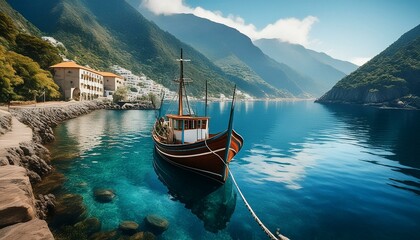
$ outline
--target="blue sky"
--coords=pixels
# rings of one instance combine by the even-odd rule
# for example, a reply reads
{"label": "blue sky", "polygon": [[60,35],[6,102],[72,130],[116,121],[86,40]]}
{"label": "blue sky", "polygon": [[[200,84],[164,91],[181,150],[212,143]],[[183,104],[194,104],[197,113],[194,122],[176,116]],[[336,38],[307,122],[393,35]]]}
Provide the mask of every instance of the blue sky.
{"label": "blue sky", "polygon": [[404,33],[420,24],[420,0],[355,0],[351,1],[337,0],[263,0],[259,1],[237,0],[144,0],[149,7],[156,13],[168,14],[186,12],[234,27],[252,39],[267,38],[277,38],[283,41],[301,44],[308,48],[326,53],[336,58],[354,62],[360,64],[378,54],[395,41]]}

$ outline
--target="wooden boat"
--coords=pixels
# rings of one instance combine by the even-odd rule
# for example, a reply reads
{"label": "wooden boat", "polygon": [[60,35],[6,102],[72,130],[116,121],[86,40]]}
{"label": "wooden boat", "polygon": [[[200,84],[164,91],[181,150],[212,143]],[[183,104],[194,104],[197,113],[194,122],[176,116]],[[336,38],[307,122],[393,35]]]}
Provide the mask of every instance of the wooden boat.
{"label": "wooden boat", "polygon": [[[237,132],[233,130],[233,122],[235,99],[235,89],[234,91],[227,130],[214,134],[209,133],[209,122],[210,118],[207,116],[196,116],[192,114],[189,108],[188,99],[185,93],[185,81],[183,73],[183,62],[190,61],[183,58],[181,48],[180,68],[180,72],[178,95],[178,110],[177,114],[168,114],[163,117],[157,119],[152,130],[152,136],[155,144],[155,148],[160,157],[173,165],[187,169],[220,182],[224,183],[228,176],[228,165],[231,160],[240,150],[243,144],[243,139]],[[184,114],[184,108],[183,97],[186,98],[188,110]],[[206,107],[207,105],[207,89],[206,91]]]}

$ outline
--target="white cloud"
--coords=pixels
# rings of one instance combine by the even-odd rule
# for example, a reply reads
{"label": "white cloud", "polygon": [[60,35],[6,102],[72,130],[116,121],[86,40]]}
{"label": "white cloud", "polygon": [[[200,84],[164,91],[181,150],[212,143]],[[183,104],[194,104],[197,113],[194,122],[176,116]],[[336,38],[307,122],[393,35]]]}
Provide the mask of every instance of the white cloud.
{"label": "white cloud", "polygon": [[297,43],[306,46],[309,44],[308,36],[311,29],[312,25],[318,21],[317,17],[312,16],[308,16],[302,20],[295,18],[279,19],[273,24],[268,24],[265,28],[258,32],[257,38],[276,38],[285,41],[293,43]]}
{"label": "white cloud", "polygon": [[370,60],[371,60],[371,57],[357,57],[353,58],[349,61],[352,62],[352,63],[357,65],[360,66],[364,64]]}
{"label": "white cloud", "polygon": [[292,43],[300,44],[306,46],[310,45],[309,35],[312,25],[318,21],[318,18],[312,16],[308,16],[301,20],[296,18],[279,19],[274,23],[269,24],[262,29],[258,29],[252,24],[247,24],[242,17],[230,14],[226,17],[219,11],[210,11],[200,7],[192,8],[184,4],[183,0],[143,0],[143,6],[156,14],[162,14],[167,15],[181,13],[190,13],[195,15],[236,29],[249,37],[253,40],[264,38],[273,38]]}
{"label": "white cloud", "polygon": [[179,13],[192,13],[190,8],[184,5],[183,0],[143,0],[142,5],[154,13],[158,15],[158,14],[162,14],[167,15]]}

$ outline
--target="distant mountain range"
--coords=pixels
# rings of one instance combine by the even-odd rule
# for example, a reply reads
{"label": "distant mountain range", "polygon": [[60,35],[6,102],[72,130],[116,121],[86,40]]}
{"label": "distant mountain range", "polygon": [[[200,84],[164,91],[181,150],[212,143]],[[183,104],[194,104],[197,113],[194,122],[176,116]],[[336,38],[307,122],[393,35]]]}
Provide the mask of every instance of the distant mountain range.
{"label": "distant mountain range", "polygon": [[301,45],[282,42],[276,39],[262,39],[260,40],[254,41],[254,44],[260,48],[263,52],[278,62],[283,63],[289,66],[300,73],[312,79],[312,81],[302,86],[305,91],[313,93],[316,96],[320,96],[330,89],[341,79],[352,72],[357,69],[357,66],[349,62],[338,60],[331,57],[326,54],[307,49]]}
{"label": "distant mountain range", "polygon": [[243,79],[251,83],[263,83],[264,81],[276,88],[286,90],[295,96],[306,97],[307,95],[298,84],[299,79],[303,83],[306,79],[285,64],[281,64],[266,56],[260,49],[255,46],[249,38],[239,32],[235,29],[189,14],[178,14],[166,16],[162,15],[150,17],[152,21],[162,28],[201,52],[217,65],[229,74]]}
{"label": "distant mountain range", "polygon": [[420,108],[420,24],[403,35],[399,39],[378,55],[362,66],[357,70],[341,80],[329,91],[317,101],[322,102],[347,103],[367,104],[396,107],[411,107]]}
{"label": "distant mountain range", "polygon": [[173,34],[178,38],[194,47],[228,73],[252,81],[265,81],[274,87],[285,89],[297,96],[320,96],[327,91],[339,80],[358,67],[351,63],[334,59],[325,54],[306,49],[302,46],[286,43],[281,43],[276,40],[263,40],[257,41],[256,47],[248,37],[234,29],[218,23],[189,14],[156,15],[141,7],[140,0],[127,0],[134,6],[146,17],[154,22],[163,29]]}
{"label": "distant mountain range", "polygon": [[[75,60],[80,64],[108,71],[110,66],[116,64],[138,73],[142,72],[163,85],[175,89],[172,80],[178,76],[178,63],[174,60],[179,58],[180,47],[184,49],[184,55],[193,60],[185,66],[186,75],[194,80],[189,89],[190,94],[198,96],[203,92],[204,81],[209,81],[209,94],[215,96],[221,93],[230,96],[233,83],[237,84],[239,89],[260,98],[271,97],[317,97],[329,89],[341,78],[355,69],[355,65],[334,59],[325,54],[306,49],[301,46],[269,40],[261,40],[255,43],[259,48],[246,36],[235,29],[188,14],[183,14],[168,16],[156,16],[141,9],[137,10],[131,6],[139,6],[139,0],[46,0],[42,1],[8,0],[10,5],[27,19],[30,26],[35,25],[40,30],[34,30],[53,37],[64,43],[67,49],[67,57]],[[146,19],[141,13],[151,20]]]}

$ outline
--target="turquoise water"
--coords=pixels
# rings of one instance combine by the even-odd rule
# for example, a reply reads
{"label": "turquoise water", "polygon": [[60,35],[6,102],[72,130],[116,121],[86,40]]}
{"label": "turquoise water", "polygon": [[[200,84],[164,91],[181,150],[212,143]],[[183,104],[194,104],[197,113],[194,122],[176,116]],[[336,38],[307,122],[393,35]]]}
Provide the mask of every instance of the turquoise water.
{"label": "turquoise water", "polygon": [[[281,233],[292,239],[420,239],[420,111],[385,110],[347,106],[326,106],[310,102],[237,102],[234,127],[245,139],[244,147],[232,162],[230,166],[240,187],[260,219],[274,232],[278,227]],[[66,122],[55,128],[56,140],[50,147],[55,158],[54,164],[68,179],[64,185],[64,191],[82,195],[90,216],[98,217],[102,222],[102,230],[115,229],[122,220],[142,221],[147,214],[157,214],[168,219],[171,226],[159,239],[267,239],[265,235],[251,217],[230,181],[220,188],[201,183],[199,179],[189,180],[190,175],[154,160],[153,143],[150,133],[155,117],[155,111],[112,111],[101,110]],[[227,125],[230,103],[210,103],[211,131],[223,130]],[[97,203],[92,196],[95,188],[113,188],[117,196],[112,203]]]}

